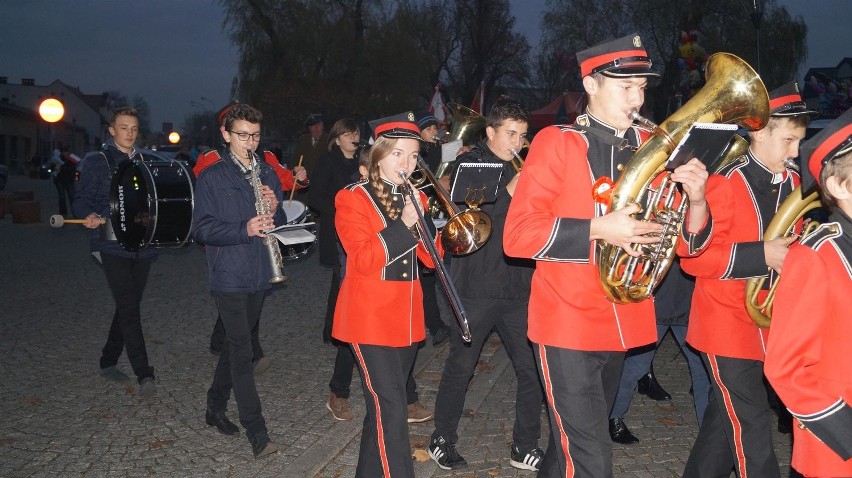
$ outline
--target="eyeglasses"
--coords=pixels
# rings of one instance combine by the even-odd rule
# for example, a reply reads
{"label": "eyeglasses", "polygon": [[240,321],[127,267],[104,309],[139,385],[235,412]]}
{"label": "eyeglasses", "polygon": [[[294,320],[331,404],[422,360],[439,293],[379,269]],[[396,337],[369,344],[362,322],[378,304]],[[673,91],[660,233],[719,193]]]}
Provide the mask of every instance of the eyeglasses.
{"label": "eyeglasses", "polygon": [[259,141],[261,138],[261,132],[252,133],[244,132],[228,131],[233,134],[234,134],[242,141],[246,141],[250,138],[254,139],[255,141]]}

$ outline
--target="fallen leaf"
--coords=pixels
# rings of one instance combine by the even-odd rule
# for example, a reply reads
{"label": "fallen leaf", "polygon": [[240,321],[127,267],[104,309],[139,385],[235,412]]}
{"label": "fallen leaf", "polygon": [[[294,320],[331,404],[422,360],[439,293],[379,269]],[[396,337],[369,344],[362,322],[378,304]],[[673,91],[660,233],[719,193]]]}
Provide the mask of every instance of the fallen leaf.
{"label": "fallen leaf", "polygon": [[106,419],[110,419],[115,418],[116,414],[113,412],[106,412],[101,415],[102,418]]}
{"label": "fallen leaf", "polygon": [[416,449],[413,453],[413,459],[418,462],[425,462],[429,461],[430,458],[428,452],[424,449]]}
{"label": "fallen leaf", "polygon": [[480,372],[485,372],[493,370],[497,367],[489,362],[483,361],[478,361],[477,364],[476,369]]}
{"label": "fallen leaf", "polygon": [[8,438],[4,439],[0,439],[0,446],[13,444],[16,441],[13,439]]}
{"label": "fallen leaf", "polygon": [[42,399],[41,399],[37,397],[28,396],[23,398],[23,402],[30,405],[38,405],[42,404]]}
{"label": "fallen leaf", "polygon": [[681,423],[680,421],[673,419],[665,417],[658,418],[658,422],[668,425],[680,425]]}

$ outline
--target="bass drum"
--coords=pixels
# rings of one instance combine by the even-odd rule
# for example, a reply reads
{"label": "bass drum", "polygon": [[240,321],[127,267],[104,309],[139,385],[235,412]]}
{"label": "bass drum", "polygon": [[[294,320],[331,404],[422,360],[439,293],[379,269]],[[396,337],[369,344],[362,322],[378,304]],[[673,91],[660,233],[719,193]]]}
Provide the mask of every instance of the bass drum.
{"label": "bass drum", "polygon": [[[305,258],[311,255],[317,244],[317,230],[315,225],[305,226],[305,230],[311,233],[314,237],[313,241],[299,244],[292,244],[288,245],[280,244],[280,248],[283,260],[288,261],[294,261]],[[281,204],[282,210],[286,213],[288,225],[300,224],[313,221],[311,213],[304,203],[297,200],[284,200]]]}
{"label": "bass drum", "polygon": [[121,163],[112,179],[110,199],[111,220],[117,241],[126,250],[135,252],[150,247],[181,247],[191,242],[190,234],[194,201],[194,177],[182,162],[166,160],[136,160]]}

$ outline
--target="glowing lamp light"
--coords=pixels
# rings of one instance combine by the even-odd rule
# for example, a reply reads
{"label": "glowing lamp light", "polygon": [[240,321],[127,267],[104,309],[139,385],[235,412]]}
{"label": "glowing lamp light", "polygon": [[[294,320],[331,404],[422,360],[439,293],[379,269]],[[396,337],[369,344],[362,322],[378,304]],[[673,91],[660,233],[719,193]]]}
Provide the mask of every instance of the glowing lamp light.
{"label": "glowing lamp light", "polygon": [[168,139],[171,144],[176,144],[180,142],[181,137],[179,133],[174,131],[170,133],[169,132]]}
{"label": "glowing lamp light", "polygon": [[58,100],[54,98],[48,98],[40,103],[39,108],[39,114],[42,119],[49,123],[54,123],[59,121],[63,118],[65,110],[63,104]]}

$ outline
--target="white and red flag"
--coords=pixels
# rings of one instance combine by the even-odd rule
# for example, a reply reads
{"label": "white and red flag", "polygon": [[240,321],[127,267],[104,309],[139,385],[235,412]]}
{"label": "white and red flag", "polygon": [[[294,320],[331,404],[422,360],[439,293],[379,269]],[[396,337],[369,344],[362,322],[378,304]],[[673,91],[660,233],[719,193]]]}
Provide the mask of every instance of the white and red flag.
{"label": "white and red flag", "polygon": [[446,117],[446,108],[444,105],[440,91],[441,83],[439,82],[434,88],[434,93],[430,101],[428,112],[432,115],[437,119],[439,123],[445,121]]}

